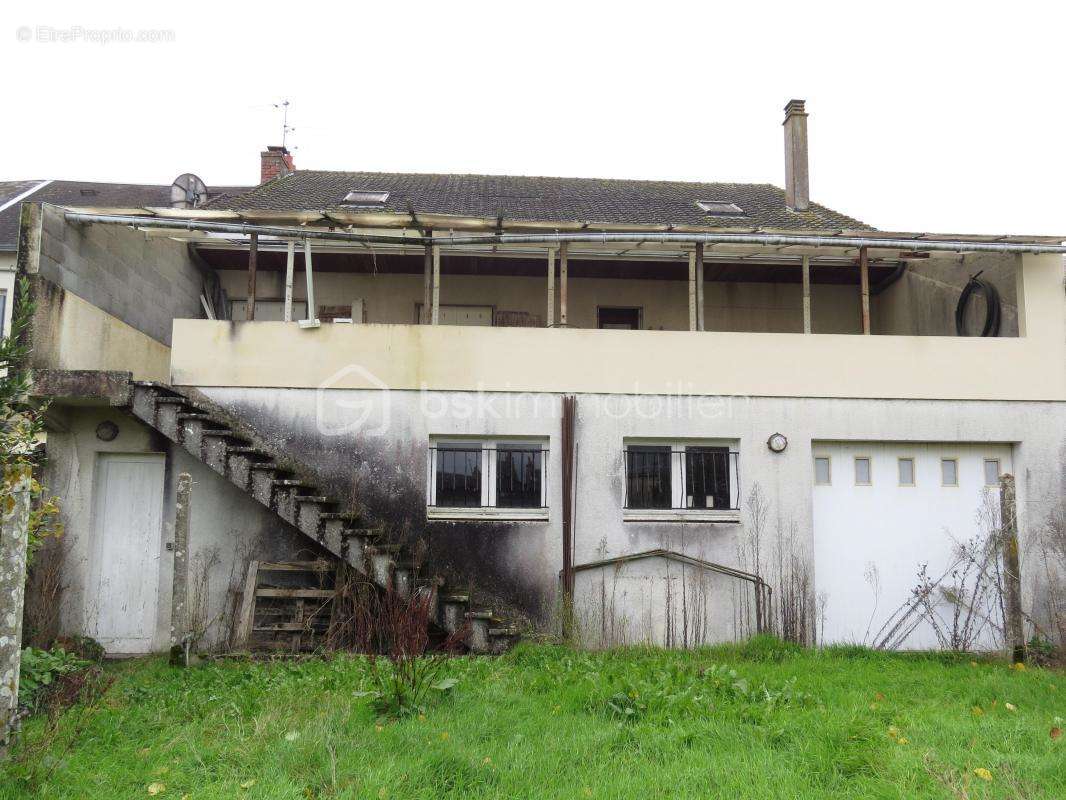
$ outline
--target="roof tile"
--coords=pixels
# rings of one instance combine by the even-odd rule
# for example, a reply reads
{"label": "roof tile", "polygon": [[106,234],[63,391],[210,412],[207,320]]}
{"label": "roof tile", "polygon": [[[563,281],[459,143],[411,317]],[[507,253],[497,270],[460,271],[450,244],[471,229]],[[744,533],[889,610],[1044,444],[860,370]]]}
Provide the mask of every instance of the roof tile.
{"label": "roof tile", "polygon": [[[376,212],[434,214],[522,221],[585,223],[592,227],[599,225],[658,225],[812,230],[873,229],[860,221],[812,202],[809,211],[798,213],[786,208],[783,190],[770,184],[721,183],[487,175],[350,172],[299,170],[289,175],[266,183],[240,195],[221,197],[209,202],[207,207],[239,210],[310,211],[335,211],[356,210],[345,206],[342,199],[352,190],[389,192],[386,202]],[[738,204],[745,214],[727,217],[706,214],[695,204],[701,200],[720,200]],[[359,213],[375,213],[362,207]]]}

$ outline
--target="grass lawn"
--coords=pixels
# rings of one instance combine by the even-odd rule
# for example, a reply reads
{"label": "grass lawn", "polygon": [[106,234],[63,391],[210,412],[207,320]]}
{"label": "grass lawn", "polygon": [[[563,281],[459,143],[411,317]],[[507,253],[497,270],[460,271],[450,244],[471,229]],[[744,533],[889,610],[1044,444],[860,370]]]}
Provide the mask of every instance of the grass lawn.
{"label": "grass lawn", "polygon": [[1051,735],[1066,716],[1066,676],[1059,672],[956,657],[873,653],[856,648],[803,652],[765,639],[746,646],[679,652],[640,650],[585,653],[552,646],[523,645],[502,658],[455,659],[448,670],[459,682],[418,714],[395,722],[378,718],[366,693],[374,687],[364,659],[346,656],[297,664],[216,663],[180,671],[155,658],[109,666],[118,679],[95,705],[69,708],[52,726],[44,716],[28,720],[11,760],[0,768],[0,798],[294,798],[826,798],[1024,797],[1066,799],[1066,737]]}

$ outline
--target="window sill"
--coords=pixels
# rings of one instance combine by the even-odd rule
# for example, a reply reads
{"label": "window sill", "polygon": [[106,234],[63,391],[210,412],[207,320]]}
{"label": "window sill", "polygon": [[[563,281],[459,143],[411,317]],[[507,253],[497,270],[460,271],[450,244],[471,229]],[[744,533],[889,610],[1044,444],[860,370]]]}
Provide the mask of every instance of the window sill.
{"label": "window sill", "polygon": [[529,509],[525,508],[509,508],[431,507],[427,509],[427,520],[458,520],[462,521],[479,520],[502,521],[526,521],[547,522],[549,518],[548,509],[538,508]]}
{"label": "window sill", "polygon": [[736,510],[678,509],[623,509],[623,522],[666,522],[705,523],[726,523],[735,524],[740,522],[740,512]]}

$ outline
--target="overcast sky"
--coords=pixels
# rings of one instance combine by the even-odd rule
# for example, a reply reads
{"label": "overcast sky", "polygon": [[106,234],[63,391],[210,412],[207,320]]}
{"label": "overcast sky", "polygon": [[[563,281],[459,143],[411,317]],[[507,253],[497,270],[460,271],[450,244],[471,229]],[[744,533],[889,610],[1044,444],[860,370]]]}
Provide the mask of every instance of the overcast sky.
{"label": "overcast sky", "polygon": [[[1049,3],[837,3],[582,3],[434,2],[254,5],[216,3],[5,3],[0,7],[4,110],[0,136],[5,162],[0,179],[48,178],[167,183],[181,172],[194,171],[211,184],[256,183],[260,148],[280,140],[281,118],[271,104],[289,98],[297,168],[488,173],[783,183],[782,108],[792,96],[808,100],[812,199],[886,230],[1066,234],[1066,103],[1063,37],[1066,8]],[[115,29],[173,40],[153,43],[92,41]]]}

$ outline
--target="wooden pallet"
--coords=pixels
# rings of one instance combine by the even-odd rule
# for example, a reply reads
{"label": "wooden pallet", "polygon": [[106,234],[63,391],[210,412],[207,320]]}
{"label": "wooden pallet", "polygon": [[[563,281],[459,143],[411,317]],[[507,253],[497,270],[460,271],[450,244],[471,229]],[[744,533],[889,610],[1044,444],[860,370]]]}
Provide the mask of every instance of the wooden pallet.
{"label": "wooden pallet", "polygon": [[233,637],[233,646],[237,649],[279,649],[297,652],[316,648],[328,630],[335,589],[331,587],[293,586],[272,585],[277,574],[335,584],[336,565],[326,560],[279,562],[254,561],[249,562]]}

